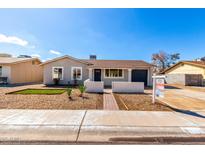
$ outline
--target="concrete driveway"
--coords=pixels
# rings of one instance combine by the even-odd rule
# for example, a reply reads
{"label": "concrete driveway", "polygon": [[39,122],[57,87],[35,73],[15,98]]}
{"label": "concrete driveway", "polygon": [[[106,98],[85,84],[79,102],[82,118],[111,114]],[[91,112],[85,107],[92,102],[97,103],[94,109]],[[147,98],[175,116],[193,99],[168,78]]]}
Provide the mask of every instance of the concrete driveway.
{"label": "concrete driveway", "polygon": [[[160,99],[169,105],[173,107],[178,109],[189,110],[205,110],[205,91],[203,91],[202,88],[198,88],[182,87],[176,87],[172,88],[166,88],[165,93],[165,97],[162,99]],[[203,89],[205,90],[205,88]]]}

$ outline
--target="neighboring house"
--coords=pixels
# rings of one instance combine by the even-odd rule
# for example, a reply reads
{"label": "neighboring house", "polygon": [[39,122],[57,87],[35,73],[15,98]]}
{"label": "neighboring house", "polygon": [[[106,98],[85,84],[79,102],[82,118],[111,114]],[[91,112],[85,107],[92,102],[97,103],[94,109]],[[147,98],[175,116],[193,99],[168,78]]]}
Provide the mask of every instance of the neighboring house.
{"label": "neighboring house", "polygon": [[42,82],[43,76],[42,77],[43,73],[42,66],[40,66],[41,62],[38,58],[25,58],[7,57],[0,57],[0,78],[7,78],[8,83],[13,84],[25,83],[29,83]]}
{"label": "neighboring house", "polygon": [[181,61],[162,72],[164,74],[166,74],[167,78],[167,82],[171,84],[177,84],[188,85],[192,85],[199,86],[204,85],[205,79],[205,62],[201,61]]}
{"label": "neighboring house", "polygon": [[111,86],[113,80],[114,81],[119,81],[140,82],[144,82],[145,86],[149,86],[152,85],[152,75],[153,65],[141,60],[97,60],[95,56],[91,56],[89,60],[74,58],[68,55],[64,56],[47,61],[41,64],[43,67],[43,83],[47,85],[52,84],[54,83],[53,78],[59,77],[60,79],[60,84],[69,84],[67,83],[73,84],[75,79],[77,79],[78,84],[82,84],[85,80],[89,79],[92,81],[104,81],[104,85],[107,86]]}

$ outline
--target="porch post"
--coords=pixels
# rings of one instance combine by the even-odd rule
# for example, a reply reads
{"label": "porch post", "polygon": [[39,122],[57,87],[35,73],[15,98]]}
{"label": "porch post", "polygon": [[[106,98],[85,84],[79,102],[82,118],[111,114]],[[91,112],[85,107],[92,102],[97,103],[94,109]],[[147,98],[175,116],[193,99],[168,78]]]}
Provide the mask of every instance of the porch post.
{"label": "porch post", "polygon": [[93,69],[89,68],[89,78],[92,82],[92,70]]}
{"label": "porch post", "polygon": [[131,82],[131,79],[132,69],[128,69],[128,82]]}

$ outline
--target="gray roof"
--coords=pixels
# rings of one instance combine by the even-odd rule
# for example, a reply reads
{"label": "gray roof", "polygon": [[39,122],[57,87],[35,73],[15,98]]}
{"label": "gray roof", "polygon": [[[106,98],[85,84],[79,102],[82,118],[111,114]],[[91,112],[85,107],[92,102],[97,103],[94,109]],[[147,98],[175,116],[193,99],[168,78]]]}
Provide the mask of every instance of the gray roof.
{"label": "gray roof", "polygon": [[66,55],[61,57],[60,57],[52,59],[53,60],[49,60],[41,64],[42,65],[43,65],[54,62],[55,61],[57,61],[65,58],[72,59],[74,60],[85,64],[88,65],[89,68],[126,68],[124,69],[128,68],[132,68],[147,67],[145,68],[155,66],[151,64],[141,60],[97,60],[99,59],[95,60],[83,59],[79,59]]}
{"label": "gray roof", "polygon": [[85,61],[89,63],[90,63],[89,68],[130,68],[145,67],[152,67],[153,65],[144,61],[140,60],[83,60]]}

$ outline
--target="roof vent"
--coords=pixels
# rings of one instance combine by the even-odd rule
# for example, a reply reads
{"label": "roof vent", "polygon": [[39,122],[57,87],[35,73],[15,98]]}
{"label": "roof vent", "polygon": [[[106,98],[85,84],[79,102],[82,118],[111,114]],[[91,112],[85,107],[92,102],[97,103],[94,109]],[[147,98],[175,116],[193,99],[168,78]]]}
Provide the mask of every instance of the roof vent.
{"label": "roof vent", "polygon": [[31,56],[27,55],[20,55],[16,58],[33,58]]}
{"label": "roof vent", "polygon": [[96,60],[97,58],[97,56],[95,55],[90,55],[90,60]]}

